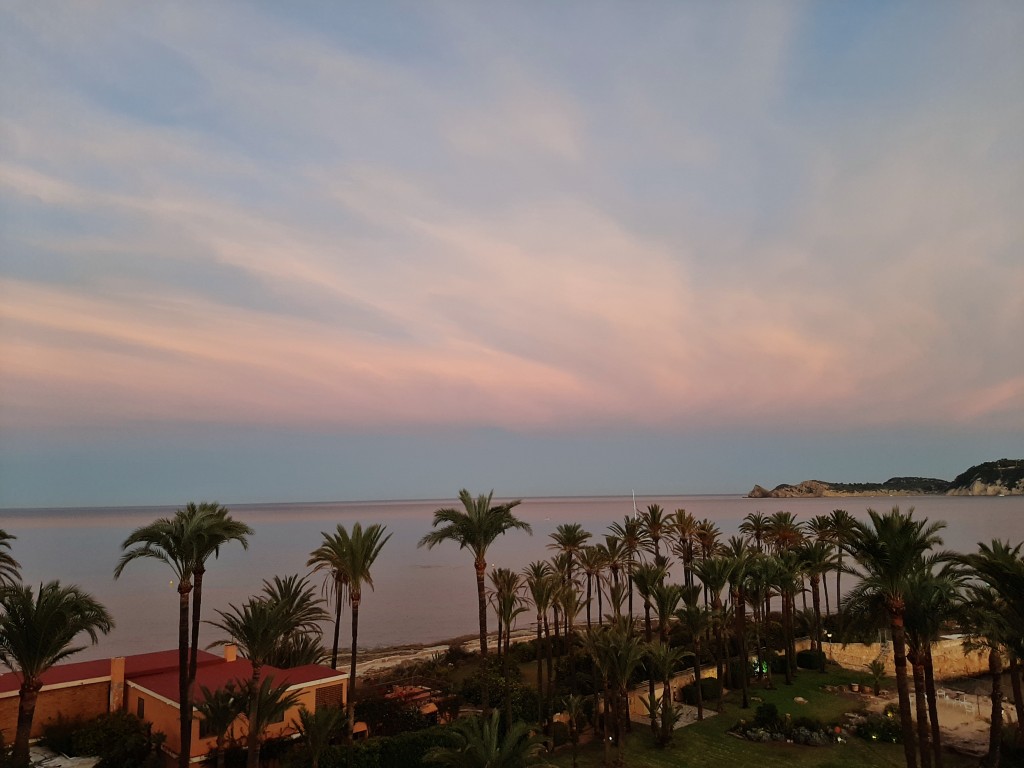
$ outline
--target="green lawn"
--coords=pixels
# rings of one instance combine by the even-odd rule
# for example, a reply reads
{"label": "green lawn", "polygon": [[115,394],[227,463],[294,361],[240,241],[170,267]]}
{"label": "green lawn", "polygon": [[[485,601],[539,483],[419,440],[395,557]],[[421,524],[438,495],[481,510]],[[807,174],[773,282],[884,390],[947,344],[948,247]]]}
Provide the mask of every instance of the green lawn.
{"label": "green lawn", "polygon": [[[648,730],[636,725],[623,750],[626,765],[632,768],[683,766],[690,768],[727,768],[731,766],[756,766],[760,768],[897,768],[904,765],[903,745],[870,743],[853,737],[848,743],[824,747],[811,747],[776,743],[762,744],[739,739],[727,732],[740,719],[753,717],[756,701],[748,711],[740,709],[738,692],[728,694],[724,713],[675,731],[674,743],[664,750],[656,746]],[[862,682],[863,676],[843,670],[831,670],[826,674],[801,670],[793,686],[787,686],[779,679],[775,690],[753,689],[752,695],[775,704],[781,713],[812,716],[827,722],[840,719],[843,713],[856,709],[855,699],[823,691],[823,684],[840,685],[853,681]],[[578,762],[580,768],[596,768],[603,765],[603,750],[597,741],[580,748]],[[571,748],[565,747],[550,759],[555,766],[565,767],[572,766]],[[977,762],[960,756],[946,755],[944,768],[964,768]],[[798,705],[792,700],[798,696],[808,699],[808,704]]]}

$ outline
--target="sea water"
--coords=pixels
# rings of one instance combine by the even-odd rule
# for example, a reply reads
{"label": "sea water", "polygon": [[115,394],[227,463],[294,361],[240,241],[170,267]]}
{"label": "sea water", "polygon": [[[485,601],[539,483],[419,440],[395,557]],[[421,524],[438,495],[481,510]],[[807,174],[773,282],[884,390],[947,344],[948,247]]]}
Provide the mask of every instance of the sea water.
{"label": "sea water", "polygon": [[[264,578],[306,572],[309,553],[338,525],[381,523],[392,535],[372,568],[373,589],[364,588],[359,625],[359,646],[370,647],[436,642],[478,631],[474,572],[471,553],[448,541],[430,550],[416,544],[430,529],[435,509],[459,505],[453,500],[334,503],[227,504],[233,515],[255,529],[246,551],[235,541],[224,547],[218,559],[209,561],[204,585],[203,619],[217,619],[215,611],[241,602],[261,589]],[[0,527],[17,537],[11,549],[28,584],[52,580],[78,584],[108,607],[117,627],[97,645],[73,657],[79,660],[173,648],[177,645],[178,597],[171,569],[156,560],[139,559],[129,564],[119,579],[112,577],[125,538],[136,528],[162,516],[174,515],[175,507],[0,510]],[[942,534],[946,548],[966,552],[997,537],[1016,543],[1024,540],[1024,497],[864,497],[792,499],[750,499],[738,496],[666,496],[635,498],[639,509],[656,502],[669,512],[684,508],[696,517],[714,520],[727,540],[749,512],[790,511],[802,522],[840,507],[863,519],[866,509],[915,508],[915,515],[948,524]],[[499,538],[488,551],[488,564],[520,570],[530,562],[551,556],[549,535],[560,523],[579,523],[600,542],[609,525],[635,512],[632,497],[526,498],[514,513],[533,527],[533,536],[514,530]],[[218,629],[204,625],[200,642],[204,646],[220,636]],[[348,610],[343,616],[342,646],[349,647]],[[522,626],[528,626],[532,613],[520,617]],[[323,580],[319,573],[313,577],[319,590]]]}

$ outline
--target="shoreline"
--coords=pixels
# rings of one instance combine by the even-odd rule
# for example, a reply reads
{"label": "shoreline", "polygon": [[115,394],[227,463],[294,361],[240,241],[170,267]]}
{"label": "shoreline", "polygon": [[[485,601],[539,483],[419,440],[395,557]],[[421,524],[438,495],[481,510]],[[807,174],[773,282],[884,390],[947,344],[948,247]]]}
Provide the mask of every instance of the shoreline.
{"label": "shoreline", "polygon": [[[365,649],[359,649],[356,666],[358,678],[377,673],[389,671],[408,663],[427,661],[436,655],[444,655],[451,646],[457,646],[470,653],[479,651],[479,634],[469,634],[429,643],[411,643]],[[515,643],[534,639],[536,634],[535,629],[512,629],[510,642]],[[339,647],[338,670],[348,670],[350,663],[351,655],[350,651],[343,652]],[[488,648],[496,648],[497,632],[488,632]]]}

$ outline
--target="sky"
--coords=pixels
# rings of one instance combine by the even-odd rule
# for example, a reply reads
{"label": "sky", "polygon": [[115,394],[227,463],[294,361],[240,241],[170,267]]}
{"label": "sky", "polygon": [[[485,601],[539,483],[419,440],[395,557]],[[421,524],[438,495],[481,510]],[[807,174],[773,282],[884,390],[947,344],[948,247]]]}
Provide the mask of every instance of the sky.
{"label": "sky", "polygon": [[172,504],[215,498],[222,502],[450,498],[462,487],[511,496],[729,493],[800,480],[881,481],[896,474],[951,478],[972,464],[1024,452],[1024,3],[528,2],[218,3],[4,2],[0,20],[0,507]]}

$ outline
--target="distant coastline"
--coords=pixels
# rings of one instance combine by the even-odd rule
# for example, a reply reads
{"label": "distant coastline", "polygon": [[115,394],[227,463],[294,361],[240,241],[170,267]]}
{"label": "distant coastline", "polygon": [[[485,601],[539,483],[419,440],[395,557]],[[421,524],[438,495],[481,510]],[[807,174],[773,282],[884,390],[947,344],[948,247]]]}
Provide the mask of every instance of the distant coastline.
{"label": "distant coastline", "polygon": [[770,490],[756,484],[748,494],[748,498],[799,498],[932,495],[965,496],[1003,496],[1024,495],[1024,459],[1001,459],[972,466],[950,481],[937,478],[907,477],[894,477],[882,483],[843,483],[809,480],[795,484],[780,484]]}

